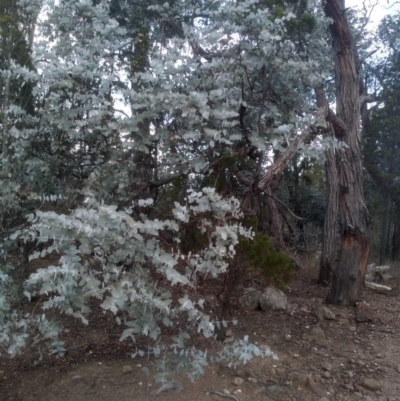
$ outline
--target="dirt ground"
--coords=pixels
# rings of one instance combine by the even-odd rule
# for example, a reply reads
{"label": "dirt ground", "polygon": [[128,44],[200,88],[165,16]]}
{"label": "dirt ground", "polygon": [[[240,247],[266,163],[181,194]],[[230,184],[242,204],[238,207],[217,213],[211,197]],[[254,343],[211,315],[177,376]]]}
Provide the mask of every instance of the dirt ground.
{"label": "dirt ground", "polygon": [[[68,324],[75,325],[75,329],[65,335],[69,349],[65,357],[60,360],[45,357],[38,363],[36,354],[31,351],[16,359],[0,359],[0,401],[104,401],[109,400],[128,401],[145,401],[160,398],[166,401],[210,401],[225,400],[248,401],[332,401],[337,400],[400,401],[400,286],[399,271],[391,272],[393,277],[388,284],[393,288],[390,293],[383,295],[364,288],[361,297],[369,304],[363,309],[328,306],[336,315],[336,320],[319,321],[315,312],[323,303],[327,289],[317,285],[311,277],[303,272],[299,272],[286,291],[289,303],[287,311],[266,313],[261,310],[245,312],[234,309],[239,325],[231,327],[236,338],[249,334],[251,341],[263,347],[268,345],[278,356],[279,360],[257,358],[236,369],[217,364],[207,366],[204,376],[194,384],[182,379],[183,391],[170,390],[158,396],[152,395],[156,385],[142,370],[142,366],[149,365],[146,358],[132,360],[130,344],[118,342],[118,336],[113,332],[111,320],[100,314],[93,319],[97,323],[88,327],[77,326],[72,320]],[[221,345],[214,340],[204,340],[199,344],[209,349],[212,354]],[[208,297],[209,306],[218,309],[218,301],[214,306],[212,298]]]}

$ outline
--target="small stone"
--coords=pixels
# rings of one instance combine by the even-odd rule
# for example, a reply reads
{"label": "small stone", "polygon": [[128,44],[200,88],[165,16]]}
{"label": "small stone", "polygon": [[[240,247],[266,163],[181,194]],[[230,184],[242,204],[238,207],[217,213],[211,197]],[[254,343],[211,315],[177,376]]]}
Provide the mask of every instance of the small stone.
{"label": "small stone", "polygon": [[400,365],[397,365],[396,369],[399,374],[400,372]]}
{"label": "small stone", "polygon": [[355,377],[354,376],[354,373],[352,371],[348,371],[346,372],[348,377],[351,378]]}
{"label": "small stone", "polygon": [[314,327],[310,330],[310,335],[315,338],[321,339],[325,339],[325,333],[322,328],[321,328],[318,326]]}
{"label": "small stone", "polygon": [[264,352],[269,351],[270,351],[270,347],[266,344],[261,344],[259,347],[260,350]]}
{"label": "small stone", "polygon": [[331,371],[332,369],[332,364],[330,362],[326,361],[322,362],[321,366],[323,370],[327,371]]}
{"label": "small stone", "polygon": [[348,383],[349,384],[345,384],[344,387],[350,391],[354,391],[354,387],[353,385]]}
{"label": "small stone", "polygon": [[320,401],[329,401],[329,399],[325,397],[323,397],[318,400]]}
{"label": "small stone", "polygon": [[327,371],[326,371],[322,373],[322,376],[327,379],[331,378],[331,373]]}
{"label": "small stone", "polygon": [[83,376],[81,375],[74,375],[72,378],[72,380],[82,380],[83,378]]}
{"label": "small stone", "polygon": [[373,401],[373,400],[370,396],[366,396],[365,401]]}
{"label": "small stone", "polygon": [[123,365],[122,372],[125,374],[132,373],[133,371],[132,367],[129,365],[125,365],[124,367]]}
{"label": "small stone", "polygon": [[233,337],[233,331],[230,329],[229,328],[226,332],[226,336],[229,337]]}
{"label": "small stone", "polygon": [[278,385],[274,384],[266,387],[266,392],[273,396],[277,395],[282,392],[284,391],[282,387]]}
{"label": "small stone", "polygon": [[370,305],[365,302],[358,302],[356,305],[356,318],[357,322],[366,322],[373,321],[374,317],[373,313],[370,307]]}
{"label": "small stone", "polygon": [[276,375],[277,371],[276,373],[276,370],[273,368],[272,367],[270,371],[271,375]]}
{"label": "small stone", "polygon": [[336,318],[336,316],[334,312],[325,306],[322,306],[317,309],[316,314],[319,320],[322,321],[326,319],[327,320],[335,320]]}
{"label": "small stone", "polygon": [[286,373],[286,369],[282,367],[280,368],[276,368],[276,373],[279,375],[284,375]]}
{"label": "small stone", "polygon": [[259,299],[260,306],[264,311],[277,310],[286,310],[287,304],[287,297],[283,292],[276,288],[272,286],[268,286],[264,291]]}
{"label": "small stone", "polygon": [[381,386],[379,382],[372,378],[365,378],[361,384],[363,387],[369,390],[375,391],[380,389]]}
{"label": "small stone", "polygon": [[303,386],[305,386],[307,382],[308,378],[308,375],[304,374],[301,374],[297,372],[295,372],[291,374],[293,381],[300,383]]}
{"label": "small stone", "polygon": [[319,394],[320,392],[320,391],[317,385],[312,377],[313,376],[308,376],[307,379],[306,386],[310,389],[316,394]]}
{"label": "small stone", "polygon": [[257,383],[258,382],[257,378],[253,377],[249,377],[248,380],[249,381],[253,383]]}
{"label": "small stone", "polygon": [[259,300],[262,294],[262,292],[261,291],[254,288],[247,288],[244,290],[244,294],[243,296],[239,298],[238,305],[239,303],[239,308],[243,310],[254,310],[259,308]]}
{"label": "small stone", "polygon": [[234,385],[239,386],[243,384],[244,382],[244,380],[243,379],[239,377],[235,377],[233,380],[233,384],[236,384]]}

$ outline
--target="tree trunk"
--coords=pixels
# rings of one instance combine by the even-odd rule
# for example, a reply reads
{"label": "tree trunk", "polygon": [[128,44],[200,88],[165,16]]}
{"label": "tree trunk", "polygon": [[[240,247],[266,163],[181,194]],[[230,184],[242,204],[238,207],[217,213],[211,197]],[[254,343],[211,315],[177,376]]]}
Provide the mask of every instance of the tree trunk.
{"label": "tree trunk", "polygon": [[325,7],[325,14],[333,20],[330,26],[333,44],[336,82],[336,116],[343,124],[335,130],[336,137],[342,140],[347,146],[339,149],[336,153],[336,163],[338,175],[339,187],[338,199],[340,220],[341,238],[341,249],[338,264],[334,272],[332,285],[327,298],[327,303],[344,304],[353,304],[358,300],[360,287],[363,280],[368,259],[369,249],[368,229],[370,221],[363,194],[363,175],[360,128],[360,106],[359,79],[356,48],[346,16],[344,0],[327,0]]}
{"label": "tree trunk", "polygon": [[[330,148],[325,153],[326,159],[325,163],[326,183],[326,187],[327,191],[326,196],[322,243],[319,277],[318,282],[325,285],[330,285],[332,273],[335,269],[337,249],[338,204],[339,182],[336,161],[336,153],[334,148]],[[317,105],[320,110],[324,110],[325,117],[327,120],[327,128],[324,132],[324,137],[334,137],[335,133],[334,126],[329,120],[329,107],[324,90],[321,88],[315,88],[316,97],[317,101]]]}
{"label": "tree trunk", "polygon": [[336,165],[335,154],[335,149],[330,148],[326,152],[326,160],[325,165],[327,194],[325,215],[323,229],[321,257],[319,276],[319,283],[329,285],[331,281],[332,272],[335,270],[335,264],[337,244],[337,233],[338,211],[338,199],[339,183]]}

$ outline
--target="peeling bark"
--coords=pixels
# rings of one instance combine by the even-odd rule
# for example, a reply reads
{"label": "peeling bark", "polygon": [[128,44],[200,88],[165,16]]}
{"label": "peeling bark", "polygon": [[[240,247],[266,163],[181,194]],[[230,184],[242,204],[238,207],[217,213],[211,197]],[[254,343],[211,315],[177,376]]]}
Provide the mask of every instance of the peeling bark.
{"label": "peeling bark", "polygon": [[339,185],[339,192],[338,196],[341,234],[341,249],[338,264],[334,272],[332,285],[327,298],[327,303],[344,304],[354,304],[358,301],[360,287],[363,281],[369,253],[369,242],[368,229],[370,221],[363,194],[363,173],[360,128],[360,106],[359,79],[356,48],[346,16],[344,0],[327,0],[325,7],[326,14],[333,21],[330,27],[333,44],[336,85],[336,115],[345,125],[338,130],[334,125],[335,133],[347,146],[340,149],[336,152],[336,163]]}

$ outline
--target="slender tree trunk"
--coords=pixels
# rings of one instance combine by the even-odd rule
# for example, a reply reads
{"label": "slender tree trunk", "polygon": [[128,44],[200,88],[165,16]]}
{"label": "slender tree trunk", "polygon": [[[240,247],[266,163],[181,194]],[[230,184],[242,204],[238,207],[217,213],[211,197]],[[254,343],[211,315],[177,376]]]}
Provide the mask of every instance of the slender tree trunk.
{"label": "slender tree trunk", "polygon": [[368,229],[370,221],[363,194],[363,175],[360,128],[360,106],[359,79],[356,48],[346,16],[344,0],[327,0],[325,7],[326,15],[333,20],[330,26],[333,44],[336,85],[336,116],[343,124],[339,129],[335,129],[336,137],[340,138],[346,145],[336,152],[336,163],[338,175],[339,187],[338,199],[340,220],[341,238],[341,249],[338,264],[334,272],[332,285],[327,298],[327,303],[344,304],[353,304],[359,299],[359,290],[364,277],[369,251],[369,244]]}

